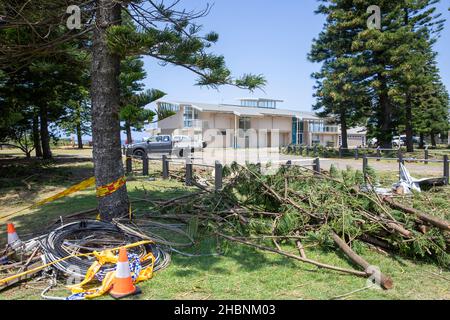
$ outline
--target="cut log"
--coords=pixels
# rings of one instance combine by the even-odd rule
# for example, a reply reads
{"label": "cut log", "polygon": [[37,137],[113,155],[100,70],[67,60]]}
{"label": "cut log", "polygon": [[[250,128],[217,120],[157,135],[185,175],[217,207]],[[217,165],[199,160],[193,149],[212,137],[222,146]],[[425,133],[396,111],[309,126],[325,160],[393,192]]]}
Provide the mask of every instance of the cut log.
{"label": "cut log", "polygon": [[387,223],[387,226],[397,232],[403,236],[407,238],[409,238],[412,236],[412,232],[406,229],[402,226],[398,224],[390,222],[391,223]]}
{"label": "cut log", "polygon": [[[332,232],[331,235],[334,241],[341,250],[349,257],[351,261],[363,268],[366,273],[371,276],[373,274],[370,270],[371,265],[365,260],[360,256],[353,251],[336,233]],[[380,273],[379,277],[380,285],[385,289],[391,289],[393,286],[393,282],[390,277]]]}
{"label": "cut log", "polygon": [[384,196],[383,201],[390,205],[392,208],[400,210],[406,213],[416,215],[419,219],[445,231],[450,231],[450,224],[449,222],[439,218],[429,215],[418,210],[398,203],[393,200],[393,199],[389,197],[385,197]]}

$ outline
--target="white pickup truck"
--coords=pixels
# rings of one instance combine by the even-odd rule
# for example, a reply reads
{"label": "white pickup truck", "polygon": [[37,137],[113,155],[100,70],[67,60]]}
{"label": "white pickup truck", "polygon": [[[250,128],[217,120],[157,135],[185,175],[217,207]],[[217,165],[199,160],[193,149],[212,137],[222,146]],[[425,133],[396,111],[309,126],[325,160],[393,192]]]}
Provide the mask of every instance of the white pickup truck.
{"label": "white pickup truck", "polygon": [[182,135],[174,135],[173,137],[169,135],[160,135],[154,136],[148,138],[144,141],[139,143],[135,143],[127,146],[127,155],[133,155],[137,157],[143,157],[145,153],[149,154],[160,153],[166,153],[175,155],[181,157],[183,157],[186,150],[190,150],[191,152],[200,151],[206,147],[206,143],[200,140],[195,140],[188,136]]}

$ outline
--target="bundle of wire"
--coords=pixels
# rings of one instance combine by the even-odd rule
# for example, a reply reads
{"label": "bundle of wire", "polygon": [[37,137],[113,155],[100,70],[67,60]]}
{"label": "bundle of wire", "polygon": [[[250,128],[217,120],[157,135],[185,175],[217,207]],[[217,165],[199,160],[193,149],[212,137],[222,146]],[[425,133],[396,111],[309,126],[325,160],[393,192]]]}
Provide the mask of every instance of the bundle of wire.
{"label": "bundle of wire", "polygon": [[[89,268],[96,259],[93,255],[85,256],[79,256],[83,254],[115,248],[139,242],[144,240],[135,234],[129,233],[112,223],[103,222],[95,220],[83,220],[66,224],[50,232],[47,237],[40,241],[44,251],[46,263],[54,262],[53,267],[67,275],[75,277],[83,278]],[[170,256],[167,252],[161,245],[152,243],[135,246],[129,249],[129,253],[136,253],[140,258],[151,252],[155,258],[154,271],[160,270],[166,267],[170,261]],[[104,274],[115,269],[115,265],[105,264],[99,271]],[[152,261],[147,260],[142,263],[143,268],[147,267]]]}

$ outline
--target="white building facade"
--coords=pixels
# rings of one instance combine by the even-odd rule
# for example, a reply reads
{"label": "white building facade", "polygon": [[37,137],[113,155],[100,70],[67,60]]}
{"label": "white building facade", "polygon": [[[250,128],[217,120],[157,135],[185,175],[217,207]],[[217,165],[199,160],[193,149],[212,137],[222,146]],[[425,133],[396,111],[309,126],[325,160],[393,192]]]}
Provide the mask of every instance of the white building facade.
{"label": "white building facade", "polygon": [[[327,124],[327,119],[317,117],[314,113],[277,109],[277,104],[281,100],[263,99],[251,99],[240,99],[240,105],[222,104],[210,104],[189,102],[157,101],[157,108],[168,108],[176,112],[174,115],[158,122],[157,127],[149,132],[152,134],[186,135],[196,138],[200,138],[207,142],[209,147],[222,148],[267,148],[285,146],[293,144],[310,146],[317,144],[332,147],[340,147],[340,131],[338,126]],[[349,133],[349,145],[354,146],[360,146],[365,145],[365,132],[354,132]]]}

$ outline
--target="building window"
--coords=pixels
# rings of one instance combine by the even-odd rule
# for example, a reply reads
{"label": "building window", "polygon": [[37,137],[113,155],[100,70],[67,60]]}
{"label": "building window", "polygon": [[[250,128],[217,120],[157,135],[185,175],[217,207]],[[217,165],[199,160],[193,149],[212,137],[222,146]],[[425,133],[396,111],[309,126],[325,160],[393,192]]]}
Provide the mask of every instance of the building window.
{"label": "building window", "polygon": [[251,127],[251,121],[250,117],[240,117],[239,120],[239,129],[246,131],[250,129]]}
{"label": "building window", "polygon": [[303,141],[304,123],[302,119],[294,118],[293,117],[292,132],[292,143],[295,144],[299,145],[303,144],[304,140]]}
{"label": "building window", "polygon": [[194,127],[195,120],[198,120],[199,116],[199,112],[191,106],[185,106],[184,108],[184,112],[183,116],[184,120],[184,127],[186,128],[190,128]]}

